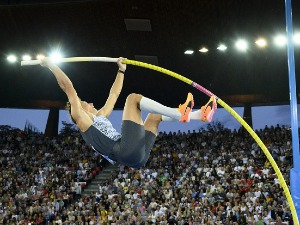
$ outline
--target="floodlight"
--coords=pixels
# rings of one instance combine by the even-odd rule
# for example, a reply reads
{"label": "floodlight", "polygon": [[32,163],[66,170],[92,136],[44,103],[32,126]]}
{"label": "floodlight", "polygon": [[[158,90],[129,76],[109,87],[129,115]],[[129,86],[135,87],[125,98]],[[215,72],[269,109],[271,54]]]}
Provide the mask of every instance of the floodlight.
{"label": "floodlight", "polygon": [[296,33],[296,35],[295,33],[293,39],[295,44],[298,45],[300,45],[300,33]]}
{"label": "floodlight", "polygon": [[262,48],[267,46],[267,41],[265,40],[266,39],[260,38],[255,41],[257,42],[255,42],[258,47]]}
{"label": "floodlight", "polygon": [[12,63],[16,62],[17,61],[17,57],[14,55],[9,55],[7,58],[8,61]]}
{"label": "floodlight", "polygon": [[52,61],[57,63],[60,62],[61,58],[62,60],[62,55],[58,52],[53,52],[50,57],[50,58]]}
{"label": "floodlight", "polygon": [[44,58],[45,58],[45,56],[41,54],[38,54],[36,57],[36,59],[40,60]]}
{"label": "floodlight", "polygon": [[286,45],[287,41],[286,36],[282,35],[279,35],[274,38],[274,43],[278,46],[282,46]]}
{"label": "floodlight", "polygon": [[205,53],[208,52],[208,49],[204,47],[203,46],[200,50],[199,48],[199,52]]}
{"label": "floodlight", "polygon": [[23,55],[22,59],[23,61],[27,61],[31,60],[31,56],[27,54],[25,55]]}
{"label": "floodlight", "polygon": [[183,53],[186,54],[193,54],[195,52],[192,50],[187,50]]}
{"label": "floodlight", "polygon": [[241,39],[237,41],[236,44],[237,49],[241,51],[246,51],[248,48],[248,43],[244,40]]}
{"label": "floodlight", "polygon": [[227,48],[227,46],[223,44],[221,44],[216,48],[221,51],[225,51]]}

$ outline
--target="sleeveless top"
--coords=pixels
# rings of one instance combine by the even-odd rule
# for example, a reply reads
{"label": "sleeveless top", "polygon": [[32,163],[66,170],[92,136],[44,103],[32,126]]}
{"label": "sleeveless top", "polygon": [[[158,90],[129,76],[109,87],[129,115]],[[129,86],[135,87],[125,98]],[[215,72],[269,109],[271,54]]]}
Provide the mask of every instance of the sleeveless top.
{"label": "sleeveless top", "polygon": [[94,116],[93,114],[93,119],[94,121],[93,126],[95,127],[103,134],[107,137],[114,141],[116,141],[120,139],[121,138],[121,134],[114,129],[110,121],[105,117],[100,115],[101,116]]}
{"label": "sleeveless top", "polygon": [[122,135],[114,129],[110,121],[105,117],[100,115],[101,116],[94,116],[93,114],[93,119],[94,123],[92,125],[87,131],[83,132],[81,132],[81,134],[86,143],[90,145],[94,150],[98,152],[111,163],[115,164],[115,161],[111,160],[108,156],[110,152],[112,152],[113,148],[116,143],[120,139]]}

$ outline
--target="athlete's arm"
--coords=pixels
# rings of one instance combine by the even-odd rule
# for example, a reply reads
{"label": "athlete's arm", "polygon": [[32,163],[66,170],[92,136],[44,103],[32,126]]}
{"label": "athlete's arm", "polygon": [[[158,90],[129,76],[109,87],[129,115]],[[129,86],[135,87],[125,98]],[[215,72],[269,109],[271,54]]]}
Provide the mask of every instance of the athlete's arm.
{"label": "athlete's arm", "polygon": [[47,67],[51,70],[55,77],[60,87],[66,94],[71,105],[71,108],[72,116],[76,122],[80,114],[79,110],[81,110],[81,106],[79,98],[76,91],[73,86],[72,82],[71,81],[65,73],[55,64],[50,60],[46,58],[45,58],[40,61],[42,61],[41,65]]}
{"label": "athlete's arm", "polygon": [[107,117],[110,115],[114,108],[116,102],[121,92],[123,85],[124,78],[124,74],[126,70],[126,64],[123,64],[122,61],[126,58],[122,58],[120,57],[117,62],[117,63],[119,67],[117,75],[113,84],[111,87],[109,94],[109,95],[104,106],[98,111],[97,115],[101,115]]}

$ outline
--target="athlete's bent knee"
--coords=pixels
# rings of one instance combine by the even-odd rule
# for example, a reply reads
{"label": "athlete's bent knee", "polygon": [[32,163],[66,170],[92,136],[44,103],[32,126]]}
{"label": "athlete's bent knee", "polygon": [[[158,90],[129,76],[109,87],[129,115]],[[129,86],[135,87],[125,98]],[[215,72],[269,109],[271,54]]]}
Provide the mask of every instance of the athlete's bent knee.
{"label": "athlete's bent knee", "polygon": [[132,93],[128,95],[126,101],[126,102],[135,103],[139,103],[142,97],[142,95],[134,93]]}

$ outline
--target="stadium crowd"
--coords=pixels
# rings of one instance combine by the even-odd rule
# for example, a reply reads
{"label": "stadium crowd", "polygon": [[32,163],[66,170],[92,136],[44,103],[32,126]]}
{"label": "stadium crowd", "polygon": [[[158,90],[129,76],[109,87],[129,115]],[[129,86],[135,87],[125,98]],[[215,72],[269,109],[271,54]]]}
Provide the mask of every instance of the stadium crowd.
{"label": "stadium crowd", "polygon": [[[244,129],[232,130],[225,129],[221,124],[216,123],[198,131],[163,133],[159,134],[149,160],[144,168],[134,169],[118,165],[118,174],[100,186],[98,191],[88,195],[84,193],[84,189],[96,175],[100,173],[106,162],[103,158],[87,146],[78,133],[67,136],[47,137],[42,134],[27,134],[22,131],[5,126],[0,129],[0,224],[60,224],[64,225],[143,224],[211,225],[216,224],[231,225],[293,224],[290,210],[277,177],[261,149]],[[289,129],[278,126],[266,127],[256,132],[268,149],[277,163],[288,185],[289,183],[289,171],[292,166],[291,147],[291,134]]]}

